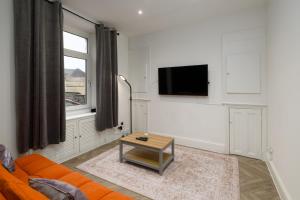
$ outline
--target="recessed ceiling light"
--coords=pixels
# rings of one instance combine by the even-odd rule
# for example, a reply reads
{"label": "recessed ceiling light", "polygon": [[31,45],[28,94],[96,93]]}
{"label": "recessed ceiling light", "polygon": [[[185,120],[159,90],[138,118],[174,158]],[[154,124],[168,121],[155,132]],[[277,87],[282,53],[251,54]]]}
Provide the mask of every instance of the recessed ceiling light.
{"label": "recessed ceiling light", "polygon": [[142,15],[143,13],[142,9],[141,11],[140,9],[138,12],[139,15]]}

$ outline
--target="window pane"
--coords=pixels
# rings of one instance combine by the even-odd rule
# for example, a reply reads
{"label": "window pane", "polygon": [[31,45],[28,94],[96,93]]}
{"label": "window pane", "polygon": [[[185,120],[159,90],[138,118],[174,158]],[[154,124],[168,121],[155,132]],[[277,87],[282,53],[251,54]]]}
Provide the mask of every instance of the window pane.
{"label": "window pane", "polygon": [[69,106],[84,105],[87,103],[86,76],[86,60],[65,56],[64,55],[65,79],[65,102],[67,107]]}
{"label": "window pane", "polygon": [[84,53],[87,53],[87,39],[73,34],[67,32],[63,32],[64,40],[64,48],[67,49]]}

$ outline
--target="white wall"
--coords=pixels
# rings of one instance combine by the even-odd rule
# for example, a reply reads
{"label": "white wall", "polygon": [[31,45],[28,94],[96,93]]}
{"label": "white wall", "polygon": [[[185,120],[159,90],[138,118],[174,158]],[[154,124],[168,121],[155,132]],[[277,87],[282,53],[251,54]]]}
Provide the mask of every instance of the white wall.
{"label": "white wall", "polygon": [[1,63],[0,66],[0,89],[1,93],[0,104],[0,143],[6,145],[15,157],[17,154],[16,144],[15,127],[15,121],[14,86],[14,57],[13,24],[13,5],[11,0],[1,0],[0,3],[0,56]]}
{"label": "white wall", "polygon": [[[227,34],[246,30],[250,30],[259,28],[264,30],[266,25],[265,23],[266,15],[265,8],[258,8],[253,10],[248,10],[227,16],[222,16],[206,20],[198,24],[192,24],[142,36],[130,38],[129,43],[129,50],[133,50],[141,48],[150,48],[150,57],[147,81],[148,91],[145,96],[151,100],[149,103],[148,127],[149,131],[159,133],[170,135],[177,137],[177,141],[197,147],[220,152],[226,152],[228,148],[228,114],[226,106],[221,104],[225,101],[229,101],[236,103],[266,104],[265,78],[262,74],[263,86],[262,93],[257,95],[233,95],[229,96],[224,94],[223,86],[222,59],[222,37]],[[209,97],[176,97],[158,96],[157,68],[162,67],[186,65],[192,65],[195,64],[209,64]]]}
{"label": "white wall", "polygon": [[269,53],[268,76],[268,88],[269,96],[268,98],[269,112],[268,120],[270,140],[270,144],[273,149],[273,159],[270,163],[271,168],[280,187],[279,189],[284,199],[300,199],[299,181],[300,179],[300,156],[299,158],[300,150],[299,146],[300,136],[300,125],[299,121],[300,105],[300,91],[299,93],[300,79],[299,77],[300,73],[300,27],[299,23],[300,15],[300,1],[296,0],[271,0],[269,7],[268,35],[269,43],[268,47]]}

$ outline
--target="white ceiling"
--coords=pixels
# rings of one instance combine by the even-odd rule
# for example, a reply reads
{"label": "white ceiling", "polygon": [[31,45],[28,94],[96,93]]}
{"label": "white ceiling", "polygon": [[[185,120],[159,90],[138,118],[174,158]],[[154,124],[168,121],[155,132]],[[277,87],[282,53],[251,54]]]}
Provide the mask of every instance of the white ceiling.
{"label": "white ceiling", "polygon": [[[241,10],[265,5],[266,0],[63,0],[63,4],[64,6],[92,19],[98,20],[108,25],[113,26],[124,33],[129,36],[134,36],[157,31],[174,26],[194,23],[209,17],[224,15]],[[138,10],[143,10],[144,15],[138,15]]]}

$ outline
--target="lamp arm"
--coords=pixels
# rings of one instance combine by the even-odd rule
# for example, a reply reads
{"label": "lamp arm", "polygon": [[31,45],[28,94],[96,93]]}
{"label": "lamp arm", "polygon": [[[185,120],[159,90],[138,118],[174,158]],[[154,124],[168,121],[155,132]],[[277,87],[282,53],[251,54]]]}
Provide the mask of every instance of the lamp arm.
{"label": "lamp arm", "polygon": [[[126,80],[125,81],[129,87],[130,89],[130,91],[132,91],[132,87],[130,83]],[[131,92],[130,93],[131,95]]]}
{"label": "lamp arm", "polygon": [[130,133],[132,133],[132,87],[130,83],[126,80],[125,81],[129,87],[130,89]]}

